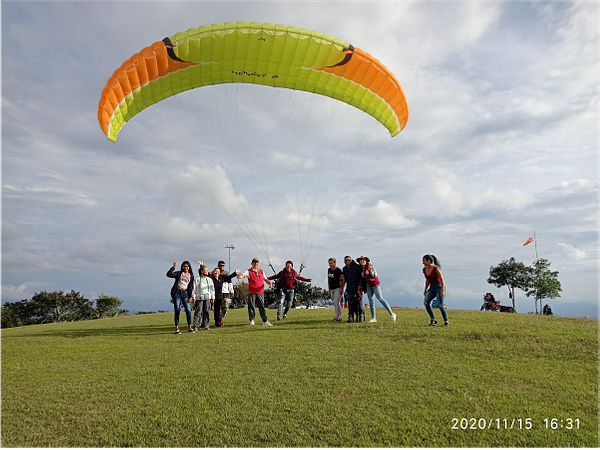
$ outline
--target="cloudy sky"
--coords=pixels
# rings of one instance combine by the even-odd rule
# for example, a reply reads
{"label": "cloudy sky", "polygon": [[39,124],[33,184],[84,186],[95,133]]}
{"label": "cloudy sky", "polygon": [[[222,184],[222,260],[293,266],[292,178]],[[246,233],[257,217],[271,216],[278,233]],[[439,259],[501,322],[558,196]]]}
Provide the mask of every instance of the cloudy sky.
{"label": "cloudy sky", "polygon": [[[327,258],[368,255],[379,272],[385,297],[395,306],[422,307],[423,283],[421,256],[432,252],[443,262],[449,309],[478,309],[486,291],[508,304],[507,291],[486,284],[490,266],[512,257],[529,265],[536,259],[535,247],[521,245],[536,232],[538,256],[550,260],[564,288],[560,299],[548,301],[560,316],[597,316],[598,279],[597,222],[597,123],[598,5],[594,2],[199,2],[2,2],[2,302],[30,298],[35,292],[74,289],[92,300],[101,293],[119,297],[130,311],[169,309],[168,293],[172,282],[164,276],[174,261],[205,259],[211,266],[229,255],[223,244],[232,243],[231,268],[247,269],[255,256],[267,270],[269,260],[278,271],[288,258],[319,286],[326,287]],[[357,46],[383,62],[398,78],[406,94],[411,112],[407,126],[396,138],[370,116],[346,104],[309,93],[239,84],[202,88],[170,98],[138,114],[122,130],[115,144],[106,139],[97,122],[98,100],[107,80],[123,61],[155,41],[195,26],[232,21],[253,21],[289,25],[319,31]],[[517,294],[517,311],[534,311],[534,301]]]}

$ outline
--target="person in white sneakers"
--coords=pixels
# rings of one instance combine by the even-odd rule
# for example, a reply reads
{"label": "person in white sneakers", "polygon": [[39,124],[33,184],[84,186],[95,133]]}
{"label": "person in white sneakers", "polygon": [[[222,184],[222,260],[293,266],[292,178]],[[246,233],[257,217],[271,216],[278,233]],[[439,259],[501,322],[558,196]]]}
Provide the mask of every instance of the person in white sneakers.
{"label": "person in white sneakers", "polygon": [[[235,293],[233,283],[229,282],[223,282],[222,292],[223,298],[221,306],[220,323],[221,326],[224,326],[223,321],[224,318],[227,313],[229,305]],[[220,270],[222,275],[229,275],[229,272],[225,270],[225,264],[222,260],[218,262],[218,267]]]}
{"label": "person in white sneakers", "polygon": [[373,298],[374,294],[392,317],[392,322],[396,322],[396,314],[393,313],[389,304],[383,297],[379,279],[376,270],[370,263],[370,258],[362,256],[357,259],[359,264],[363,267],[363,277],[365,278],[367,286],[367,294],[369,301],[372,319],[369,321],[372,323],[377,322],[376,317],[376,311]]}
{"label": "person in white sneakers", "polygon": [[215,289],[213,281],[209,276],[208,268],[201,264],[199,271],[200,277],[195,279],[193,289],[191,302],[194,304],[194,326],[193,330],[196,331],[200,328],[203,330],[209,330],[210,314],[211,306],[214,302],[215,298]]}
{"label": "person in white sneakers", "polygon": [[328,259],[329,268],[327,273],[328,275],[328,287],[330,296],[334,304],[335,316],[333,320],[335,322],[342,322],[342,300],[345,282],[345,278],[341,269],[336,266],[336,259],[332,257]]}
{"label": "person in white sneakers", "polygon": [[254,325],[255,313],[255,303],[258,307],[264,326],[272,326],[267,317],[264,305],[264,285],[265,281],[271,288],[273,283],[265,277],[263,270],[259,268],[259,260],[255,258],[251,262],[252,267],[245,272],[237,275],[237,279],[248,278],[248,310],[250,325]]}
{"label": "person in white sneakers", "polygon": [[444,326],[448,327],[449,325],[446,309],[444,305],[445,291],[445,282],[441,270],[441,262],[433,255],[428,254],[423,256],[422,261],[424,266],[423,273],[426,279],[424,293],[424,305],[431,319],[429,326],[436,326],[437,324],[431,306],[431,302],[436,298],[436,307],[440,309],[442,315],[444,320]]}

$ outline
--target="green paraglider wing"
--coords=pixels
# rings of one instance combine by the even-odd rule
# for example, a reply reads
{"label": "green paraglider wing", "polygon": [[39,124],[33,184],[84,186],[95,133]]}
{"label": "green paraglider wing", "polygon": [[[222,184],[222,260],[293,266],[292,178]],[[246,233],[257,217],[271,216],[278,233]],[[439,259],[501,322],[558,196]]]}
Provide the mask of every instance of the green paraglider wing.
{"label": "green paraglider wing", "polygon": [[99,103],[98,118],[101,129],[110,140],[115,141],[119,132],[128,120],[144,109],[166,98],[190,89],[210,85],[242,82],[307,91],[335,98],[361,109],[379,121],[395,136],[404,128],[408,119],[408,105],[402,88],[392,73],[372,56],[349,44],[318,32],[284,26],[251,22],[231,22],[190,29],[155,43],[132,56],[115,71],[104,89]]}

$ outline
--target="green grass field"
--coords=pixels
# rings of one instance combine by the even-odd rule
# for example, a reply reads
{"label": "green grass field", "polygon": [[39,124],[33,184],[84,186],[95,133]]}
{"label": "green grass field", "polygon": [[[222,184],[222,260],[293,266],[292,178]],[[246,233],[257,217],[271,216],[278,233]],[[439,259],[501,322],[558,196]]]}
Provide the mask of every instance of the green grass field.
{"label": "green grass field", "polygon": [[2,447],[393,447],[598,447],[598,322],[594,320],[471,311],[449,311],[451,327],[429,327],[425,309],[401,309],[394,324],[383,309],[378,309],[378,323],[332,323],[333,310],[292,310],[284,322],[274,322],[275,311],[267,311],[274,327],[248,326],[247,310],[230,310],[224,328],[190,334],[174,335],[172,313],[131,316],[76,323],[52,324],[1,330]]}

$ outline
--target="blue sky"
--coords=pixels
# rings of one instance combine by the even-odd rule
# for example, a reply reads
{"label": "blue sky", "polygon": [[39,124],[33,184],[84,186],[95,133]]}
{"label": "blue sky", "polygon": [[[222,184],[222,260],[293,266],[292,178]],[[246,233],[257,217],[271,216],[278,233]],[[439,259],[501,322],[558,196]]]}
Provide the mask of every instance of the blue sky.
{"label": "blue sky", "polygon": [[[489,267],[511,257],[530,265],[535,259],[535,247],[521,245],[536,232],[539,256],[550,260],[564,288],[560,299],[549,301],[556,313],[567,316],[597,316],[598,278],[597,191],[597,123],[598,5],[592,2],[63,2],[2,2],[2,302],[30,298],[35,292],[74,289],[92,299],[102,293],[121,297],[127,310],[167,310],[170,281],[164,275],[174,261],[205,259],[211,265],[229,256],[223,244],[234,242],[232,268],[247,269],[255,255],[266,270],[268,258],[278,271],[289,258],[320,286],[325,287],[328,257],[368,255],[379,272],[385,298],[394,306],[420,307],[423,293],[422,254],[434,253],[443,263],[449,309],[479,309],[483,294],[491,292],[508,305],[507,291],[486,284]],[[146,46],[176,32],[206,24],[243,20],[289,25],[315,30],[349,42],[378,58],[396,75],[406,94],[411,112],[406,129],[394,138],[370,116],[344,103],[308,93],[244,85],[203,88],[168,99],[140,113],[123,128],[116,143],[106,140],[96,121],[98,102],[106,81],[121,63]],[[533,301],[517,293],[517,311],[534,311]]]}

